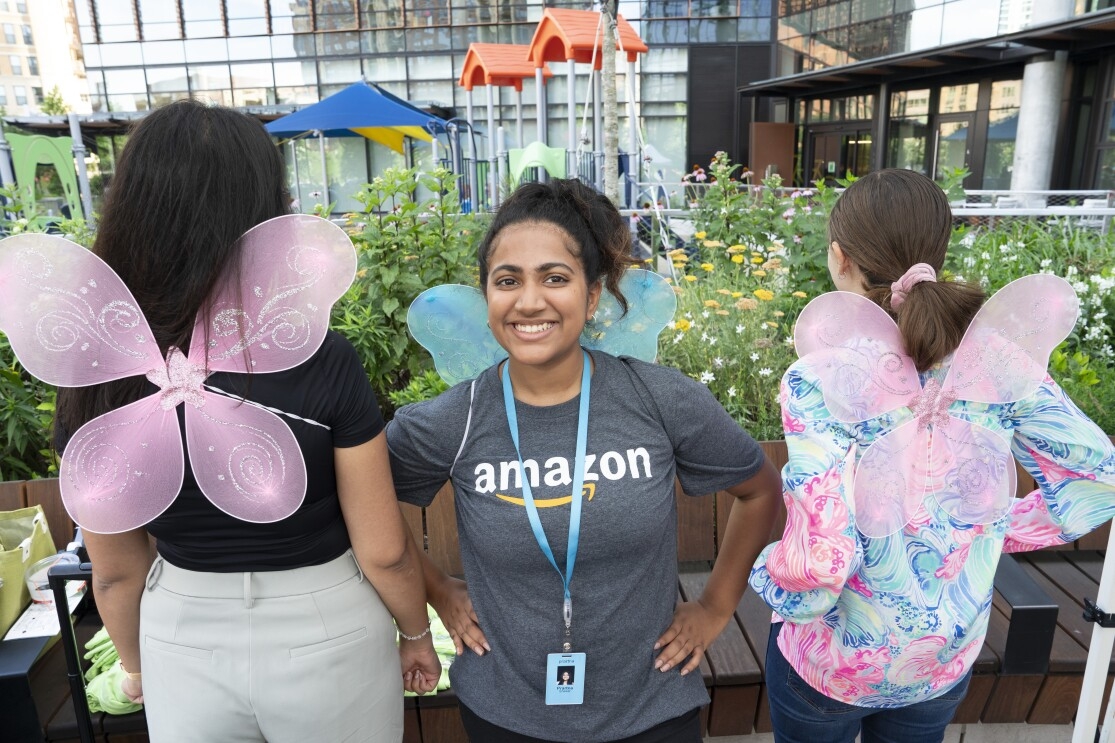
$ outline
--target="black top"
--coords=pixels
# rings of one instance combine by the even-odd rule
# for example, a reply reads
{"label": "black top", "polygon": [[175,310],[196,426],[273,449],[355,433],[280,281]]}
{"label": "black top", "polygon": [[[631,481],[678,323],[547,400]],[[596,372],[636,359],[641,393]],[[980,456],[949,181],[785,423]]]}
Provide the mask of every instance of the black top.
{"label": "black top", "polygon": [[[199,490],[187,457],[182,492],[165,512],[146,526],[157,540],[159,553],[170,563],[185,569],[209,572],[271,571],[321,564],[341,555],[351,546],[337,496],[333,449],[357,446],[375,438],[385,428],[381,412],[355,349],[346,338],[330,330],[318,352],[302,365],[283,372],[260,374],[214,373],[204,384],[280,411],[314,421],[329,428],[280,414],[300,445],[307,471],[307,490],[304,502],[291,517],[269,524],[248,523],[228,515],[213,506]],[[184,406],[178,406],[179,420],[184,432]]]}

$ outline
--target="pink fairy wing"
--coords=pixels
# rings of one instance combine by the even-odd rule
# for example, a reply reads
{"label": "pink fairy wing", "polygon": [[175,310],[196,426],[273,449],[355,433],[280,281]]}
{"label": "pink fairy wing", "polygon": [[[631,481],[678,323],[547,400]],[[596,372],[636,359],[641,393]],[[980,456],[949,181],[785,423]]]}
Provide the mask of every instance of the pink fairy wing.
{"label": "pink fairy wing", "polygon": [[177,417],[173,409],[164,410],[157,393],[92,419],[79,429],[68,442],[60,467],[60,489],[63,502],[73,521],[90,532],[109,534],[127,531],[144,525],[164,512],[176,498],[182,486],[184,465],[181,437]]}
{"label": "pink fairy wing", "polygon": [[825,403],[834,417],[845,422],[860,422],[905,405],[920,391],[919,377],[912,361],[905,353],[899,330],[891,318],[873,302],[861,296],[847,292],[831,292],[818,297],[809,303],[799,316],[795,329],[795,345],[799,355],[821,380]]}
{"label": "pink fairy wing", "polygon": [[1009,510],[1016,487],[1016,471],[1009,443],[991,430],[979,424],[950,416],[946,425],[935,425],[932,434],[930,456],[929,487],[940,506],[954,519],[967,524],[987,524],[998,520]]}
{"label": "pink fairy wing", "polygon": [[867,537],[882,538],[898,532],[910,521],[920,508],[925,496],[928,484],[929,441],[927,431],[919,430],[918,419],[913,419],[878,438],[866,449],[855,470],[853,492],[857,529]]}
{"label": "pink fairy wing", "polygon": [[307,479],[305,465],[298,443],[286,423],[273,413],[258,406],[205,391],[204,404],[198,407],[186,406],[186,435],[191,465],[200,489],[215,506],[235,518],[254,523],[269,523],[288,517],[298,509],[305,496]]}
{"label": "pink fairy wing", "polygon": [[1020,278],[1006,285],[988,300],[976,315],[960,343],[943,386],[946,392],[962,400],[993,403],[1019,400],[1033,393],[1045,377],[1050,352],[1073,330],[1079,311],[1079,302],[1070,284],[1062,278],[1046,274],[1037,274]]}
{"label": "pink fairy wing", "polygon": [[0,328],[7,336],[16,355],[26,370],[45,383],[65,387],[85,386],[141,374],[164,363],[150,329],[129,289],[102,260],[83,247],[57,236],[27,233],[0,240]]}
{"label": "pink fairy wing", "polygon": [[227,281],[215,292],[208,311],[208,329],[200,313],[194,329],[189,358],[202,364],[202,346],[208,344],[207,368],[211,371],[272,372],[289,369],[307,360],[319,348],[327,330],[332,304],[346,292],[355,274],[356,256],[352,243],[344,231],[332,223],[311,215],[283,215],[254,227],[242,236],[239,275],[231,271]]}

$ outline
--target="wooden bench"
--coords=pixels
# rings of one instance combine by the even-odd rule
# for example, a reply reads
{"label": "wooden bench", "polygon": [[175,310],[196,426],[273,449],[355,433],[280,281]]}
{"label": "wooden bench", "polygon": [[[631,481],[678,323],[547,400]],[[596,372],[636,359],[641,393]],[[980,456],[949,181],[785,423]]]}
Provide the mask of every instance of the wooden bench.
{"label": "wooden bench", "polygon": [[[1083,596],[1095,597],[1108,533],[1106,527],[1078,542],[1053,551],[1024,555],[1015,564],[1008,555],[998,574],[988,637],[975,665],[970,689],[954,720],[958,723],[1021,722],[1055,724],[1071,722],[1079,694],[1092,626],[1081,618]],[[709,736],[740,735],[771,730],[763,673],[771,616],[769,608],[749,590],[738,606],[734,618],[707,653],[700,669],[712,701],[702,714]],[[734,498],[724,492],[708,498],[692,498],[678,493],[679,598],[692,599],[699,595],[706,582]],[[426,510],[403,504],[403,514],[416,539],[435,563],[451,574],[462,574],[452,488],[446,486]],[[47,741],[76,740],[75,714],[68,699],[61,653],[55,649],[36,665],[33,692]],[[405,699],[405,743],[464,743],[466,739],[454,693],[450,690],[437,696]],[[63,547],[73,527],[58,499],[56,480],[0,484],[0,509],[42,502],[58,546]],[[100,714],[95,721],[99,734],[118,740],[144,740],[141,715],[121,717]],[[763,443],[764,450],[780,470],[787,455],[783,442]],[[1032,481],[1021,472],[1019,493],[1033,489]],[[778,538],[784,526],[779,519],[771,538]],[[1043,646],[1049,648],[1047,664],[1041,656]]]}

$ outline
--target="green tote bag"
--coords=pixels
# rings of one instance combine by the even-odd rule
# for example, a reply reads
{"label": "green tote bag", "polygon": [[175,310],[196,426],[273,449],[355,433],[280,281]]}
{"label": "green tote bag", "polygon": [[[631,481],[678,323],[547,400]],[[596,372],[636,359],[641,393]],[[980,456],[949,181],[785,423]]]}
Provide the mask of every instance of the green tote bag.
{"label": "green tote bag", "polygon": [[55,553],[55,548],[42,507],[38,505],[12,511],[0,512],[0,579],[3,583],[0,587],[0,639],[4,635],[29,604],[31,599],[24,577],[26,569],[35,562]]}

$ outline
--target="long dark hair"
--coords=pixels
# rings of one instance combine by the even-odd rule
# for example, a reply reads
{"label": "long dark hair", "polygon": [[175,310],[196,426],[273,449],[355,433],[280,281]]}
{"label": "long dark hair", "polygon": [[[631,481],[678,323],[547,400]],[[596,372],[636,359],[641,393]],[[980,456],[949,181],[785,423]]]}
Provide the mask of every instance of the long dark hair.
{"label": "long dark hair", "polygon": [[866,296],[896,318],[906,350],[920,372],[926,370],[946,357],[956,349],[973,317],[984,301],[984,292],[976,285],[950,280],[918,283],[896,310],[891,303],[891,287],[912,265],[927,263],[940,275],[952,232],[952,214],[946,195],[931,179],[909,170],[887,169],[870,173],[851,184],[834,205],[828,227],[830,242],[834,241],[863,274],[866,282]]}
{"label": "long dark hair", "polygon": [[[164,355],[172,345],[186,351],[197,314],[220,279],[239,268],[235,258],[238,238],[252,226],[290,211],[284,164],[280,153],[258,120],[232,110],[185,99],[157,109],[134,126],[119,160],[92,250],[118,274],[134,295]],[[141,376],[90,387],[59,390],[57,425],[70,434],[92,417],[139,398],[146,382]]]}
{"label": "long dark hair", "polygon": [[616,208],[607,197],[575,179],[554,179],[547,183],[526,183],[519,187],[499,208],[479,247],[478,256],[480,286],[485,289],[489,270],[489,258],[495,239],[504,228],[518,223],[539,222],[555,225],[566,232],[580,251],[578,257],[590,286],[602,279],[606,289],[616,297],[625,314],[628,308],[626,299],[619,290],[619,282],[625,270],[635,262],[630,256],[631,237],[628,226]]}

